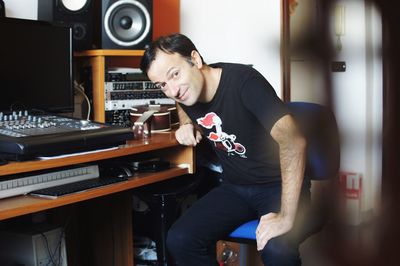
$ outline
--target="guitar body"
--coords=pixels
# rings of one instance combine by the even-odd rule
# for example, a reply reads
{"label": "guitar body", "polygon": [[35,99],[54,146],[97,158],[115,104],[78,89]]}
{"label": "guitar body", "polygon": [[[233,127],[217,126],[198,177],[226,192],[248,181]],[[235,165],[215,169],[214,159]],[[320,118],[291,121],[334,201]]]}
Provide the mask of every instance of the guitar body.
{"label": "guitar body", "polygon": [[149,120],[152,132],[160,132],[167,131],[171,130],[171,127],[179,124],[179,121],[176,108],[174,105],[158,106],[160,105],[151,105],[147,106],[136,106],[131,108],[130,115],[130,120],[133,126],[142,116],[150,111],[152,112],[151,117],[147,120]]}

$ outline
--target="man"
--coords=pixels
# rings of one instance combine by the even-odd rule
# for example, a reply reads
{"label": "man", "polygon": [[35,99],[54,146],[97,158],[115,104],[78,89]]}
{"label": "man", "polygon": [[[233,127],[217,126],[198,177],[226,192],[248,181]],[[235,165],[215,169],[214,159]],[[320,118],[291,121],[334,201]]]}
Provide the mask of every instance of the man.
{"label": "man", "polygon": [[200,199],[176,221],[168,232],[167,245],[176,265],[191,266],[200,265],[205,266],[218,265],[213,250],[215,242],[227,235],[239,225],[252,219],[259,218],[260,222],[256,231],[257,241],[257,248],[261,253],[265,265],[301,265],[297,241],[291,241],[287,233],[292,229],[295,219],[302,187],[305,164],[305,140],[298,131],[292,117],[267,80],[252,67],[238,64],[220,63],[207,65],[191,40],[182,34],[173,34],[154,41],[142,57],[141,68],[156,85],[169,97],[175,100],[185,113],[180,115],[181,124],[175,135],[180,144],[196,146],[204,136],[212,143],[223,170],[223,183]]}

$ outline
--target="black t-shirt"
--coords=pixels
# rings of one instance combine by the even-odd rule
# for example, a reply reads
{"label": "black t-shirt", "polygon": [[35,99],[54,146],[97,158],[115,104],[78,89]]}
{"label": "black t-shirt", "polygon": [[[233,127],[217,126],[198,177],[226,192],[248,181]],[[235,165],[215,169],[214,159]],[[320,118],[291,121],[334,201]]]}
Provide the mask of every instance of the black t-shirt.
{"label": "black t-shirt", "polygon": [[279,98],[270,84],[258,71],[247,65],[224,63],[218,63],[209,66],[222,69],[221,79],[215,95],[210,103],[197,103],[192,106],[181,105],[190,118],[202,128],[206,137],[211,143],[214,148],[222,166],[224,178],[231,183],[240,184],[269,183],[281,181],[280,173],[279,152],[278,146],[271,136],[270,132],[274,124],[288,112],[284,104]]}

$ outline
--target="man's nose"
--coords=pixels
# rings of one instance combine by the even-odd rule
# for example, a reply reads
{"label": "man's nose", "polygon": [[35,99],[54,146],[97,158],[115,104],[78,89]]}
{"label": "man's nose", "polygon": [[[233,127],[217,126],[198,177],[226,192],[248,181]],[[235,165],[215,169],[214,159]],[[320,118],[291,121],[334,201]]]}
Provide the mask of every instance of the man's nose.
{"label": "man's nose", "polygon": [[167,84],[169,93],[171,97],[175,97],[175,98],[179,96],[179,86],[177,86],[173,83],[171,82]]}

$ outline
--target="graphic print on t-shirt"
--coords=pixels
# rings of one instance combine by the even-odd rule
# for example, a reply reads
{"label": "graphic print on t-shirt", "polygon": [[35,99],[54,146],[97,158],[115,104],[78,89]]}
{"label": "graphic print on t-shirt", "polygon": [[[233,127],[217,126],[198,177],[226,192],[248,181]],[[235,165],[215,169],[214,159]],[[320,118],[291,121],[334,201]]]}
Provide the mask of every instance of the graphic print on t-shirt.
{"label": "graphic print on t-shirt", "polygon": [[242,144],[235,142],[237,136],[233,134],[228,134],[222,131],[222,121],[218,115],[213,112],[209,112],[203,117],[197,119],[197,123],[202,126],[208,129],[215,127],[215,132],[211,131],[207,137],[209,140],[213,141],[216,148],[226,151],[228,155],[232,155],[237,154],[244,158],[246,158],[245,154],[246,150]]}

